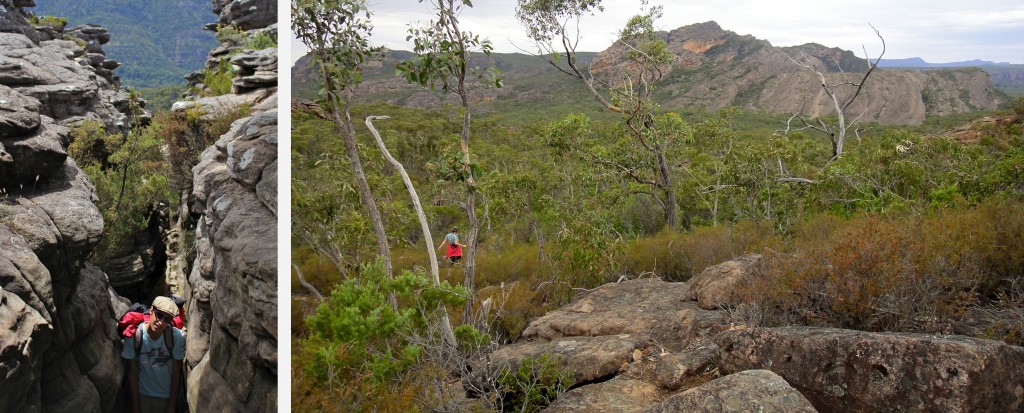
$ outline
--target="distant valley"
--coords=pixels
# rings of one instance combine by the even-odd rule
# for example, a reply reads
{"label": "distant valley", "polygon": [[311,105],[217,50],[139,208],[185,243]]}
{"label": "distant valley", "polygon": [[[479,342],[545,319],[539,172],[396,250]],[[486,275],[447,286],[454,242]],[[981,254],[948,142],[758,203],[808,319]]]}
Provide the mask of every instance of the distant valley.
{"label": "distant valley", "polygon": [[36,7],[27,9],[40,16],[48,15],[68,18],[68,27],[86,24],[96,24],[107,28],[111,36],[110,42],[103,46],[109,58],[120,62],[121,66],[115,72],[120,77],[123,84],[139,88],[145,88],[184,83],[183,76],[203,67],[208,51],[216,47],[218,43],[213,33],[202,28],[206,24],[216,22],[218,16],[212,13],[209,0],[165,0],[153,1],[131,0],[41,0],[36,2]]}
{"label": "distant valley", "polygon": [[955,68],[976,67],[990,74],[992,83],[995,88],[1015,97],[1024,96],[1024,64],[1012,64],[1004,62],[997,62],[977,60],[943,63],[929,63],[920,58],[910,58],[906,59],[882,59],[879,66],[885,68],[897,68],[911,70],[926,70]]}

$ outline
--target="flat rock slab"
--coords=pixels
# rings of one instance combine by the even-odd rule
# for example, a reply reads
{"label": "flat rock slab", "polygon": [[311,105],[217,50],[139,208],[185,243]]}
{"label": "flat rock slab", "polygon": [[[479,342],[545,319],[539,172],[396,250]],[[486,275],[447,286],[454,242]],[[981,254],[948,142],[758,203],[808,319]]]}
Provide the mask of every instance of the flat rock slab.
{"label": "flat rock slab", "polygon": [[643,413],[714,413],[737,412],[784,413],[813,413],[817,412],[809,401],[777,374],[767,370],[750,370],[726,376],[673,396],[663,402],[649,408]]}
{"label": "flat rock slab", "polygon": [[584,386],[574,389],[563,394],[542,412],[547,413],[565,413],[576,412],[599,413],[633,413],[640,412],[654,404],[663,396],[663,391],[654,385],[643,381],[620,378],[616,378],[608,381]]}
{"label": "flat rock slab", "polygon": [[688,284],[667,282],[656,279],[638,279],[602,286],[570,304],[531,322],[522,334],[525,339],[535,338],[552,339],[560,337],[602,336],[624,334],[643,337],[673,351],[681,350],[700,337],[709,333],[725,323],[725,313],[704,310],[688,299]]}
{"label": "flat rock slab", "polygon": [[524,341],[501,348],[492,353],[489,360],[476,363],[471,374],[464,383],[466,388],[472,393],[479,390],[492,388],[500,372],[505,369],[512,370],[518,369],[522,362],[529,357],[538,360],[546,354],[551,360],[557,360],[559,368],[572,373],[572,385],[593,381],[611,376],[624,369],[633,358],[633,352],[638,346],[637,337],[625,334],[614,336],[558,338],[551,341],[538,340],[534,341]]}
{"label": "flat rock slab", "polygon": [[803,394],[822,412],[1024,412],[1024,348],[996,341],[957,336],[942,336],[902,333],[875,333],[847,330],[806,327],[775,328],[726,331],[714,338],[720,348],[718,365],[723,373],[755,369],[768,369],[780,375]]}

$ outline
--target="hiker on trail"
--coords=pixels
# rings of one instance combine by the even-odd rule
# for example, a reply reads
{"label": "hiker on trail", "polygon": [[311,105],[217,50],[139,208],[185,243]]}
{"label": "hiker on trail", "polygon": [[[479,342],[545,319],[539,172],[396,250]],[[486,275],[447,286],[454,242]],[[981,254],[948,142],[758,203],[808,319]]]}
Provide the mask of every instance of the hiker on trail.
{"label": "hiker on trail", "polygon": [[439,250],[446,244],[448,245],[446,257],[452,265],[456,263],[462,258],[462,249],[463,245],[459,243],[458,234],[458,227],[453,227],[450,233],[447,234],[444,239],[439,245],[437,249]]}
{"label": "hiker on trail", "polygon": [[152,304],[150,321],[144,323],[137,329],[132,337],[125,339],[121,358],[128,360],[128,381],[133,413],[174,412],[181,383],[182,365],[184,357],[185,340],[182,331],[172,325],[174,317],[179,313],[179,309],[171,298],[162,296],[154,299]]}

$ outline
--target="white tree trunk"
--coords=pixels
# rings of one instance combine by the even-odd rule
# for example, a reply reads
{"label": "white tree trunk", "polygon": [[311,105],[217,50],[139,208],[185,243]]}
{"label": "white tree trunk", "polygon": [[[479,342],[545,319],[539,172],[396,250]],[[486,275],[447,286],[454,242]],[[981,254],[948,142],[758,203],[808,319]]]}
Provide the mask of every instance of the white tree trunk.
{"label": "white tree trunk", "polygon": [[[388,161],[394,166],[401,176],[413,202],[415,210],[419,218],[430,263],[432,277],[435,285],[440,285],[439,272],[436,254],[432,244],[432,238],[427,220],[418,195],[403,165],[390,154],[378,132],[371,122],[376,119],[389,119],[389,116],[370,116],[366,118],[365,123],[373,135],[378,146]],[[442,333],[445,343],[449,348],[454,349],[457,343],[446,309],[442,304],[441,308],[442,316]]]}

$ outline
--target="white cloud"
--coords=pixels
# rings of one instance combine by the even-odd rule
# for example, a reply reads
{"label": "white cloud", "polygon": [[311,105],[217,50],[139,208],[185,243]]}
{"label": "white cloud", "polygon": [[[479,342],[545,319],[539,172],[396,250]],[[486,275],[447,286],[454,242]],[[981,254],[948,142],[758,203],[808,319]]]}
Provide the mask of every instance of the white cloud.
{"label": "white cloud", "polygon": [[[672,30],[686,25],[713,20],[726,30],[767,40],[776,46],[792,46],[811,42],[851,50],[860,55],[864,46],[873,57],[881,46],[869,23],[879,30],[887,45],[886,58],[920,57],[930,62],[944,62],[976,59],[1024,63],[1024,3],[1017,0],[977,0],[973,2],[945,0],[909,0],[899,1],[865,0],[856,2],[832,0],[736,0],[728,2],[664,2],[664,16],[656,23],[661,30]],[[460,18],[464,28],[490,39],[498,52],[517,52],[521,48],[533,50],[514,14],[516,1],[512,0],[475,0],[475,7],[464,10]],[[406,50],[412,48],[405,40],[410,23],[426,24],[433,16],[429,2],[377,0],[369,5],[373,13],[374,41],[390,48]],[[637,0],[604,0],[605,12],[583,18],[583,31],[579,50],[600,51],[612,43],[615,31],[640,10]]]}

